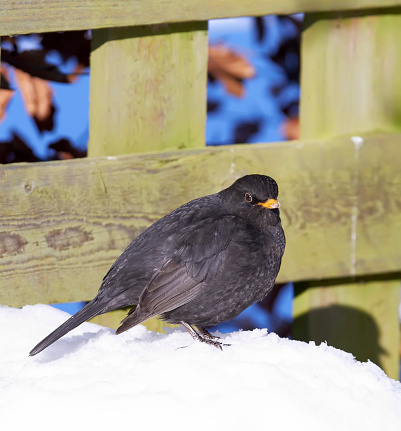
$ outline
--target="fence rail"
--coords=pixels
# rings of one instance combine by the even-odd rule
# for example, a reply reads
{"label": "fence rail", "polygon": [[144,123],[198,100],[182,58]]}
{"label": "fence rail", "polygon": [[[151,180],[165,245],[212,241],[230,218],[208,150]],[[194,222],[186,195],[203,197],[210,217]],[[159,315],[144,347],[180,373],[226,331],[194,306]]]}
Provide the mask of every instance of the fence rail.
{"label": "fence rail", "polygon": [[6,165],[0,166],[0,203],[4,233],[0,232],[0,271],[7,289],[0,289],[0,303],[16,306],[38,302],[63,302],[87,300],[94,296],[110,264],[132,240],[151,223],[190,199],[218,191],[243,174],[267,172],[277,179],[281,189],[282,218],[288,240],[279,281],[294,281],[400,272],[401,252],[398,236],[392,231],[401,231],[401,171],[398,164],[401,159],[401,134],[366,136],[362,142],[355,142],[349,137],[312,141],[297,141],[273,144],[241,145],[174,152],[79,159],[69,161]]}
{"label": "fence rail", "polygon": [[202,21],[219,18],[246,16],[259,16],[271,14],[284,14],[354,10],[360,10],[370,8],[384,8],[401,6],[401,0],[279,0],[172,0],[166,1],[156,0],[57,0],[50,2],[46,0],[2,0],[0,8],[0,35],[21,34],[43,32],[95,29],[99,28],[144,25],[193,21]]}

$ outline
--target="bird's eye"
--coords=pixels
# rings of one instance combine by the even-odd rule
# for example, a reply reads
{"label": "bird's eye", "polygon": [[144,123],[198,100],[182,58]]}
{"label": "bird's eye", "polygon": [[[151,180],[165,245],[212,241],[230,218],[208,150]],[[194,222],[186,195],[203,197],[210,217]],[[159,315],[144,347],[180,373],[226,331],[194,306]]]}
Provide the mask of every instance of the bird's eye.
{"label": "bird's eye", "polygon": [[252,202],[253,198],[251,194],[247,193],[245,193],[245,200],[248,202]]}

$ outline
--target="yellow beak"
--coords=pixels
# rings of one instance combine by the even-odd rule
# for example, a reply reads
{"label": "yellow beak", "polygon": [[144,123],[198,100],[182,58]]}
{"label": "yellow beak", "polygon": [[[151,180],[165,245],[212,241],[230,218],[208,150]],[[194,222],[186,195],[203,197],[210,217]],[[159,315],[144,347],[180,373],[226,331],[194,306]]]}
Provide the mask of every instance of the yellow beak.
{"label": "yellow beak", "polygon": [[257,205],[260,205],[264,207],[265,208],[271,209],[275,209],[280,207],[280,203],[274,199],[268,199],[267,201],[258,203]]}

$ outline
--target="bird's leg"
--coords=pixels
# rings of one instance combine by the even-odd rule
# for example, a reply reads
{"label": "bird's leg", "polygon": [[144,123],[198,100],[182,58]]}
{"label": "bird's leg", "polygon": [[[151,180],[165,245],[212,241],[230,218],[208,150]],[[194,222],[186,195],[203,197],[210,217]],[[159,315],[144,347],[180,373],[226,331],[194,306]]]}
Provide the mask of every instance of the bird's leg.
{"label": "bird's leg", "polygon": [[205,327],[198,326],[198,329],[202,337],[210,340],[217,339],[218,339],[221,337],[215,336],[209,333]]}
{"label": "bird's leg", "polygon": [[192,337],[195,340],[206,343],[222,350],[222,343],[206,338],[203,337],[199,334],[196,331],[190,324],[183,321],[179,322],[185,327]]}

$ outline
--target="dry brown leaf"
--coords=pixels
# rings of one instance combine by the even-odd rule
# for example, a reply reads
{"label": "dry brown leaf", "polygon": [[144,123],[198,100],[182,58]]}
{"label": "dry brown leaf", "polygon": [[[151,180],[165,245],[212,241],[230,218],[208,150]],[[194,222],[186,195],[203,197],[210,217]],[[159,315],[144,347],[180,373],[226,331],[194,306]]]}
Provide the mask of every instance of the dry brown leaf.
{"label": "dry brown leaf", "polygon": [[246,58],[222,45],[218,45],[209,47],[208,71],[211,73],[223,71],[228,74],[239,79],[248,79],[255,76],[255,69]]}
{"label": "dry brown leaf", "polygon": [[34,116],[36,109],[36,95],[32,77],[28,74],[16,68],[15,73],[16,80],[20,89],[26,110],[30,116]]}
{"label": "dry brown leaf", "polygon": [[86,67],[85,65],[79,63],[77,65],[72,73],[68,75],[68,82],[70,83],[75,83],[81,73],[83,73]]}
{"label": "dry brown leaf", "polygon": [[[4,119],[6,114],[6,109],[14,93],[12,90],[6,89],[0,89],[0,121]],[[8,82],[8,74],[6,69],[2,66],[0,68],[0,74],[4,76],[7,80]]]}
{"label": "dry brown leaf", "polygon": [[67,152],[60,152],[56,153],[58,154],[60,160],[66,160],[73,159],[74,157],[71,153]]}
{"label": "dry brown leaf", "polygon": [[49,117],[51,115],[52,99],[53,93],[49,83],[42,79],[34,77],[33,82],[36,93],[36,112],[35,117],[42,121]]}
{"label": "dry brown leaf", "polygon": [[8,90],[0,89],[0,121],[2,121],[5,117],[6,113],[6,109],[8,105],[8,104],[13,96],[14,92],[12,90]]}
{"label": "dry brown leaf", "polygon": [[229,75],[223,73],[215,74],[215,78],[221,81],[224,85],[228,93],[238,97],[242,97],[243,96],[245,92],[243,83]]}
{"label": "dry brown leaf", "polygon": [[208,72],[216,79],[221,81],[225,86],[228,92],[237,96],[240,97],[244,94],[244,86],[240,80],[252,78],[255,74],[255,69],[249,62],[249,61],[239,54],[229,49],[225,45],[209,46],[208,68]]}
{"label": "dry brown leaf", "polygon": [[15,72],[18,85],[20,89],[25,106],[30,116],[38,118],[40,120],[44,120],[51,114],[52,98],[52,90],[48,82],[42,79],[34,77],[16,68]]}
{"label": "dry brown leaf", "polygon": [[299,118],[289,118],[283,122],[281,126],[281,130],[287,140],[292,140],[299,139],[300,131],[300,127]]}

